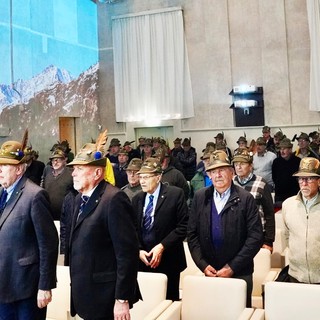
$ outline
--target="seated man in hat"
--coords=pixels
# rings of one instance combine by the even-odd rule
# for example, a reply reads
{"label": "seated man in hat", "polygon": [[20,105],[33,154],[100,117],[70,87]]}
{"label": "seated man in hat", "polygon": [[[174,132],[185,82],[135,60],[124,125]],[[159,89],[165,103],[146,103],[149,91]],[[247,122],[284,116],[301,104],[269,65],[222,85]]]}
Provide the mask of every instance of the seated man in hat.
{"label": "seated man in hat", "polygon": [[141,158],[143,161],[150,157],[154,154],[153,145],[152,139],[146,138],[143,144],[143,151],[141,155]]}
{"label": "seated man in hat", "polygon": [[138,232],[140,251],[140,271],[162,273],[166,274],[168,278],[167,293],[166,298],[172,300],[179,300],[179,286],[180,274],[186,267],[186,259],[183,246],[183,241],[186,237],[188,213],[188,209],[183,190],[174,186],[169,186],[161,182],[162,174],[161,162],[156,158],[149,158],[143,164],[138,173],[143,192],[139,193],[133,197],[132,202],[137,219]]}
{"label": "seated man in hat", "polygon": [[131,201],[133,197],[133,196],[142,190],[140,183],[139,177],[137,173],[141,168],[142,164],[142,160],[139,158],[133,158],[130,162],[126,169],[127,178],[128,180],[128,184],[123,187],[122,188],[122,189],[128,196]]}
{"label": "seated man in hat", "polygon": [[188,226],[188,244],[193,259],[200,270],[204,272],[205,276],[212,277],[238,278],[246,281],[247,285],[247,306],[251,307],[252,280],[252,276],[254,268],[253,264],[253,260],[262,245],[263,235],[261,220],[256,204],[253,197],[249,192],[238,186],[234,185],[233,180],[234,171],[230,162],[225,152],[219,150],[214,152],[210,158],[210,163],[206,169],[212,181],[212,186],[200,189],[195,195],[192,203]]}
{"label": "seated man in hat", "polygon": [[289,276],[290,282],[297,283],[320,284],[320,237],[319,233],[320,223],[320,194],[319,190],[320,186],[320,163],[318,159],[307,157],[301,160],[299,170],[292,175],[297,178],[300,190],[298,194],[287,199],[283,202],[282,209],[282,213],[285,229],[285,237],[288,245],[289,253]]}
{"label": "seated man in hat", "polygon": [[297,194],[299,190],[299,186],[297,181],[293,174],[298,171],[299,165],[301,159],[294,154],[292,149],[293,145],[290,139],[285,138],[280,141],[279,147],[280,149],[280,157],[278,157],[273,161],[272,168],[272,176],[275,187],[275,208],[281,208],[283,201],[292,196]]}
{"label": "seated man in hat", "polygon": [[127,173],[126,174],[126,169],[128,165],[128,158],[129,160],[128,154],[124,148],[122,148],[119,150],[118,157],[118,163],[113,167],[114,171],[115,181],[115,185],[119,188],[121,188],[125,186],[128,182]]}
{"label": "seated man in hat", "polygon": [[133,149],[131,144],[135,141],[125,141],[124,146],[123,144],[123,149],[127,152],[128,156],[128,160],[129,162],[134,158],[140,158],[140,153],[137,149]]}
{"label": "seated man in hat", "polygon": [[118,163],[118,154],[120,150],[121,143],[120,143],[119,139],[115,138],[112,138],[108,149],[109,153],[108,151],[107,157],[110,161],[113,166]]}
{"label": "seated man in hat", "polygon": [[262,136],[266,143],[266,149],[269,151],[274,152],[275,147],[274,145],[274,141],[270,134],[271,129],[270,128],[269,126],[264,126],[262,129]]}
{"label": "seated man in hat", "polygon": [[215,138],[215,144],[216,146],[220,146],[224,145],[225,147],[225,151],[231,161],[232,157],[232,153],[230,149],[230,148],[227,147],[227,143],[223,132],[222,133],[218,133],[214,138]]}
{"label": "seated man in hat", "polygon": [[267,248],[272,254],[273,248],[273,243],[275,239],[275,222],[273,202],[271,193],[266,181],[262,177],[258,176],[253,173],[253,154],[246,149],[239,149],[232,161],[236,174],[233,180],[234,184],[239,186],[250,192],[254,198],[258,208],[263,228],[264,238],[262,248]]}
{"label": "seated man in hat", "polygon": [[154,153],[155,152],[162,146],[162,139],[159,137],[154,137],[152,139]]}
{"label": "seated man in hat", "polygon": [[171,149],[171,153],[172,157],[176,158],[178,154],[178,153],[183,151],[183,149],[181,145],[181,143],[182,139],[180,138],[176,138],[173,142],[174,146],[172,150]]}
{"label": "seated man in hat", "polygon": [[104,180],[104,174],[106,163],[105,152],[106,130],[99,137],[95,144],[89,142],[83,146],[72,162],[67,165],[73,167],[73,179],[74,187],[79,193],[75,199],[69,250],[70,275],[71,279],[71,316],[78,314],[83,319],[130,319],[129,309],[139,297],[139,291],[137,285],[138,249],[138,242],[135,227],[135,220],[132,206],[129,199],[125,193]]}
{"label": "seated man in hat", "polygon": [[40,185],[43,172],[45,168],[45,164],[41,161],[37,160],[38,152],[34,150],[33,151],[31,146],[27,147],[25,151],[27,158],[26,165],[27,163],[27,169],[25,173],[25,176],[38,185]]}
{"label": "seated man in hat", "polygon": [[238,146],[238,148],[234,150],[234,155],[236,154],[239,148],[248,148],[247,144],[247,140],[245,136],[240,136],[237,142]]}
{"label": "seated man in hat", "polygon": [[311,149],[310,144],[310,140],[308,134],[301,132],[301,133],[296,139],[298,142],[298,147],[295,153],[296,156],[302,159],[302,158],[307,157],[314,157],[318,159],[319,159],[319,155],[317,154]]}
{"label": "seated man in hat", "polygon": [[138,144],[136,149],[139,154],[139,157],[140,159],[143,151],[143,146],[146,139],[144,136],[140,136],[138,139]]}
{"label": "seated man in hat", "polygon": [[309,132],[309,136],[311,140],[310,144],[310,148],[317,154],[320,155],[320,149],[319,151],[320,143],[320,136],[319,132],[315,131],[314,131],[310,133]]}
{"label": "seated man in hat", "polygon": [[197,156],[195,148],[191,146],[191,139],[185,138],[182,143],[183,151],[179,153],[177,157],[183,168],[183,173],[187,181],[190,181],[193,177],[196,172],[197,160]]}
{"label": "seated man in hat", "polygon": [[272,165],[275,158],[276,160],[276,155],[272,152],[266,150],[266,144],[265,140],[261,137],[259,137],[256,142],[256,151],[257,151],[253,156],[253,173],[265,179],[268,184],[269,187],[271,192],[273,191],[274,187],[274,183],[272,179]]}
{"label": "seated man in hat", "polygon": [[53,217],[55,221],[60,219],[64,198],[73,188],[72,171],[70,168],[66,167],[67,163],[67,158],[65,154],[61,149],[57,148],[53,152],[50,158],[51,166],[46,166],[42,176],[41,186],[48,192],[51,204]]}
{"label": "seated man in hat", "polygon": [[272,150],[268,150],[274,152],[277,156],[278,158],[280,155],[280,146],[279,148],[280,142],[287,136],[282,132],[281,128],[279,131],[274,134],[274,139],[273,137],[274,145],[274,149]]}
{"label": "seated man in hat", "polygon": [[159,159],[161,163],[162,171],[163,169],[162,176],[162,182],[169,185],[174,186],[181,188],[184,192],[186,200],[188,200],[189,196],[189,185],[182,172],[177,169],[174,165],[174,159],[171,155],[169,151],[169,149],[164,146],[163,146],[157,150],[153,156],[154,157]]}
{"label": "seated man in hat", "polygon": [[190,205],[192,204],[192,200],[194,196],[195,192],[202,188],[207,187],[212,185],[212,182],[206,170],[207,167],[210,162],[210,156],[215,150],[214,148],[206,147],[208,148],[204,149],[203,154],[200,158],[203,164],[203,166],[198,166],[197,172],[191,180],[190,183]]}
{"label": "seated man in hat", "polygon": [[0,150],[0,203],[0,245],[1,255],[0,272],[1,276],[0,287],[0,319],[23,319],[46,320],[46,307],[51,301],[51,289],[56,288],[56,267],[58,252],[58,235],[52,218],[49,197],[45,190],[24,176],[26,170],[25,146],[17,141],[7,141],[2,146]]}

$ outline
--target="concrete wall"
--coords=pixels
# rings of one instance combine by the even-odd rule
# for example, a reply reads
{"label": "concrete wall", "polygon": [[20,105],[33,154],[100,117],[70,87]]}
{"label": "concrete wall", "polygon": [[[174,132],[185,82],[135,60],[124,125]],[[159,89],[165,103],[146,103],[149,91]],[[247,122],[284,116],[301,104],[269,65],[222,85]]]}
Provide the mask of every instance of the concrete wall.
{"label": "concrete wall", "polygon": [[280,127],[289,138],[303,130],[308,133],[317,129],[320,122],[320,113],[309,111],[309,61],[310,49],[306,3],[301,0],[196,0],[123,0],[113,4],[98,4],[98,15],[100,58],[100,90],[99,95],[100,115],[104,127],[108,128],[110,134],[119,137],[121,141],[134,140],[136,129],[145,126],[140,123],[115,123],[113,72],[113,57],[111,27],[111,17],[116,15],[139,12],[148,10],[178,6],[183,8],[195,111],[195,118],[163,122],[162,126],[173,126],[173,137],[192,137],[193,144],[200,153],[207,141],[212,141],[217,132],[224,131],[230,149],[235,149],[237,138],[245,132],[249,140],[261,136],[261,127],[234,128],[233,110],[229,109],[231,102],[229,93],[234,85],[251,84],[264,87],[265,115],[265,124],[270,125],[274,134]]}

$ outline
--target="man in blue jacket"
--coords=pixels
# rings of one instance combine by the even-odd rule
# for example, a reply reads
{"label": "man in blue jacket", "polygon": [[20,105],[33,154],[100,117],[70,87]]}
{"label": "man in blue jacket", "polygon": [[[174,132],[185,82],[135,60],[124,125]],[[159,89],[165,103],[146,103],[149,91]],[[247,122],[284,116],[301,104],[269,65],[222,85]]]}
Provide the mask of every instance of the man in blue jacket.
{"label": "man in blue jacket", "polygon": [[235,185],[232,180],[234,172],[232,167],[225,152],[217,150],[213,153],[209,165],[206,170],[213,183],[213,186],[201,189],[196,192],[192,204],[188,227],[188,243],[193,260],[206,276],[215,277],[237,278],[245,280],[247,284],[247,307],[251,306],[253,259],[261,247],[263,239],[263,234],[261,222],[256,204],[251,194],[245,190]]}

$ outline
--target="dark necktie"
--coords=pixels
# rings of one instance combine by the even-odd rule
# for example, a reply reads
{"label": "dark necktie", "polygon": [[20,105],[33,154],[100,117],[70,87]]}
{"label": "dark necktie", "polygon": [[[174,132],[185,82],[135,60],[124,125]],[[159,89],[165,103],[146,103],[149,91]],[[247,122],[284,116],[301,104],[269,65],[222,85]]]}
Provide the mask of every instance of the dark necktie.
{"label": "dark necktie", "polygon": [[79,209],[79,211],[77,219],[79,219],[80,215],[82,214],[83,210],[89,199],[89,197],[84,195],[81,196],[81,201]]}
{"label": "dark necktie", "polygon": [[6,205],[7,196],[8,194],[6,190],[4,188],[0,198],[0,211],[1,213],[4,209]]}
{"label": "dark necktie", "polygon": [[150,195],[149,198],[149,202],[146,208],[143,221],[143,226],[146,231],[149,231],[151,229],[152,225],[152,219],[151,215],[153,210],[153,200],[154,196],[152,195]]}

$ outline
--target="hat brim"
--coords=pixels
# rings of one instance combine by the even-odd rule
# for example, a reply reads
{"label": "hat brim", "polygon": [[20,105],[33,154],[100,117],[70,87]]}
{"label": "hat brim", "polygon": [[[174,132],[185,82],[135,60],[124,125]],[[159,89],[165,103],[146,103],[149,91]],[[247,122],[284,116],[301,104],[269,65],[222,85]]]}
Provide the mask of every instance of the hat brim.
{"label": "hat brim", "polygon": [[233,165],[236,161],[237,162],[252,163],[252,160],[249,160],[243,157],[239,156],[234,156],[234,158],[232,159],[232,163]]}
{"label": "hat brim", "polygon": [[102,158],[97,160],[89,162],[84,160],[79,159],[75,159],[71,162],[66,165],[68,166],[81,165],[94,166],[98,166],[105,167],[106,165],[106,158]]}
{"label": "hat brim", "polygon": [[57,158],[67,159],[66,158],[66,157],[58,155],[57,156],[53,156],[49,158],[51,160]]}
{"label": "hat brim", "polygon": [[10,164],[15,165],[20,164],[25,162],[25,157],[20,160],[12,159],[13,158],[8,158],[2,157],[4,158],[0,158],[0,164],[7,165],[5,164]]}
{"label": "hat brim", "polygon": [[223,163],[216,163],[218,164],[214,164],[210,166],[206,169],[206,172],[213,170],[217,168],[224,167],[231,167],[232,169],[232,165],[231,164]]}
{"label": "hat brim", "polygon": [[298,177],[320,177],[320,175],[319,174],[310,172],[299,171],[295,173],[294,172],[293,176]]}
{"label": "hat brim", "polygon": [[144,168],[141,168],[137,173],[138,175],[143,174],[147,174],[152,173],[161,174],[162,172],[161,170],[161,173],[158,169],[152,170]]}

